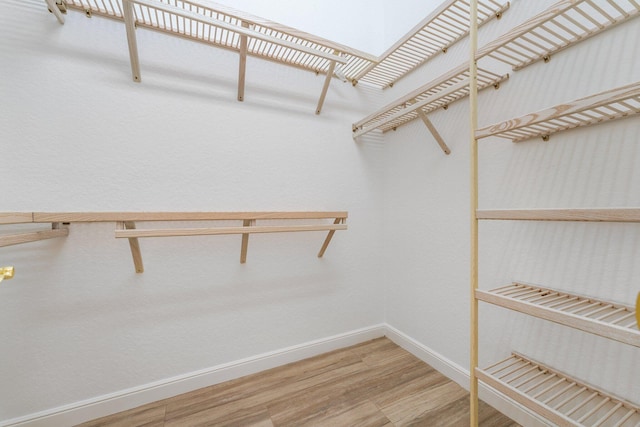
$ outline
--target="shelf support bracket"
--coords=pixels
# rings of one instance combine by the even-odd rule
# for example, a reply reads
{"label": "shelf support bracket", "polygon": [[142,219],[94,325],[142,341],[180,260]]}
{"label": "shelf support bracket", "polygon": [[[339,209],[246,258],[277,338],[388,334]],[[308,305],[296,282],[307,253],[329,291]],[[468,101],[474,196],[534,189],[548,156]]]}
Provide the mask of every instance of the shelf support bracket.
{"label": "shelf support bracket", "polygon": [[[139,242],[137,237],[131,237],[133,238],[128,238],[132,256],[135,268],[136,273],[143,273],[144,269],[142,257]],[[129,221],[125,221],[123,222],[116,222],[116,230],[136,230],[135,222]]]}
{"label": "shelf support bracket", "polygon": [[[238,89],[238,95],[237,99],[242,102],[244,99],[245,79],[246,69],[246,61],[247,51],[248,39],[247,35],[240,35],[240,49],[239,66]],[[249,24],[243,21],[241,24],[243,28],[248,28]]]}
{"label": "shelf support bracket", "polygon": [[[316,110],[317,116],[321,112],[326,95],[332,78],[335,70],[336,65],[336,61],[332,61],[327,72],[324,84],[318,103]],[[341,54],[337,51],[334,51],[334,54],[339,56]]]}
{"label": "shelf support bracket", "polygon": [[[242,264],[246,263],[249,237],[249,233],[243,233],[242,236],[241,250],[240,263]],[[256,221],[255,219],[248,219],[243,221],[243,227],[251,227],[255,225]]]}
{"label": "shelf support bracket", "polygon": [[417,113],[418,115],[429,130],[445,154],[449,155],[451,152],[449,148],[435,127],[432,123],[428,118],[426,113],[422,110],[418,108]]}
{"label": "shelf support bracket", "polygon": [[132,75],[134,82],[141,82],[141,77],[138,52],[137,45],[137,41],[135,32],[136,28],[133,4],[130,0],[123,0],[123,13],[128,43]]}
{"label": "shelf support bracket", "polygon": [[[327,235],[323,244],[317,256],[318,258],[322,258],[335,233],[335,230],[330,230]],[[336,218],[333,224],[335,225],[340,224],[345,222],[345,218]]]}
{"label": "shelf support bracket", "polygon": [[62,12],[58,6],[55,0],[46,0],[47,5],[50,12],[54,14],[57,19],[59,23],[63,25],[65,22],[65,20]]}

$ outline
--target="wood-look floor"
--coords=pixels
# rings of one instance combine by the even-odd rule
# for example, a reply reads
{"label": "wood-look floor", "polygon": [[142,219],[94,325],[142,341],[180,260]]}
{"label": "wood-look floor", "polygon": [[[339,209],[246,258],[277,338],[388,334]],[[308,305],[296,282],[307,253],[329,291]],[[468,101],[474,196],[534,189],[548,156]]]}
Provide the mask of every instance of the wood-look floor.
{"label": "wood-look floor", "polygon": [[[385,337],[371,341],[191,392],[82,424],[82,427],[114,426],[154,426],[249,426],[260,427],[283,426],[385,426],[467,426],[469,422],[469,395],[465,390]],[[480,403],[480,425],[487,427],[513,427],[518,425],[488,405]]]}

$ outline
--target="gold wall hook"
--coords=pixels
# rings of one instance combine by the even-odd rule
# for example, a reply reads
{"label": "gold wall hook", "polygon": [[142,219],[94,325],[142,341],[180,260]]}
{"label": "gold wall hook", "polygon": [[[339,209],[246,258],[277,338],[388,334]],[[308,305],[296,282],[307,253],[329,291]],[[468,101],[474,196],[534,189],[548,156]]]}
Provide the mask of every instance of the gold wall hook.
{"label": "gold wall hook", "polygon": [[15,271],[14,267],[10,266],[8,267],[4,267],[0,268],[0,282],[5,279],[10,279],[14,277],[14,271]]}

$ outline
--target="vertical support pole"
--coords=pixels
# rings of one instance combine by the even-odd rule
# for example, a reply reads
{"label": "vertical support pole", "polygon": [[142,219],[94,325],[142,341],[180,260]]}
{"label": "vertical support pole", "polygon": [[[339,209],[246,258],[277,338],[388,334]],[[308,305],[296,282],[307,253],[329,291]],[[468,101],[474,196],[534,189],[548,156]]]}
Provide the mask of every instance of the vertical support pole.
{"label": "vertical support pole", "polygon": [[417,113],[422,120],[425,125],[429,130],[434,138],[441,148],[446,155],[449,155],[451,152],[449,148],[435,127],[429,119],[422,109],[417,109]]}
{"label": "vertical support pole", "polygon": [[[243,101],[244,99],[245,80],[246,68],[246,59],[247,51],[248,39],[246,35],[240,35],[240,49],[239,66],[238,89],[238,101]],[[241,25],[245,28],[249,28],[249,23],[242,21]]]}
{"label": "vertical support pole", "polygon": [[[334,234],[335,234],[335,230],[330,230],[317,256],[318,258],[322,258],[327,248],[331,241]],[[337,224],[344,223],[345,219],[343,218],[336,218],[333,224]]]}
{"label": "vertical support pole", "polygon": [[141,79],[139,61],[136,36],[135,31],[135,18],[132,1],[127,0],[122,0],[123,6],[123,12],[127,37],[133,80],[140,83]]}
{"label": "vertical support pole", "polygon": [[[316,114],[320,114],[331,80],[333,76],[336,64],[336,61],[331,61],[325,80],[324,84],[318,104],[316,110]],[[339,55],[339,51],[334,51],[334,54]]]}
{"label": "vertical support pole", "polygon": [[[246,263],[247,253],[248,249],[249,233],[243,233],[242,236],[241,250],[240,263],[242,264]],[[255,225],[256,220],[255,219],[252,219],[248,220],[243,220],[243,226],[245,227],[249,227]]]}
{"label": "vertical support pole", "polygon": [[[144,273],[144,268],[138,238],[128,238],[129,243],[135,268],[136,273]],[[116,222],[116,228],[121,230],[124,229],[136,229],[134,222],[127,221],[125,222]]]}
{"label": "vertical support pole", "polygon": [[478,379],[476,375],[476,369],[478,365],[479,326],[478,321],[478,303],[475,292],[478,287],[478,221],[476,212],[478,207],[478,146],[475,134],[478,124],[477,98],[478,94],[477,79],[478,74],[476,56],[478,32],[478,22],[477,18],[478,6],[478,0],[471,0],[470,19],[469,95],[470,103],[470,232],[471,236],[470,273],[470,335],[471,339],[470,348],[470,427],[478,427],[479,404],[478,393]]}
{"label": "vertical support pole", "polygon": [[65,22],[64,17],[62,13],[58,7],[55,0],[46,0],[47,5],[50,12],[54,14],[60,24],[64,24]]}

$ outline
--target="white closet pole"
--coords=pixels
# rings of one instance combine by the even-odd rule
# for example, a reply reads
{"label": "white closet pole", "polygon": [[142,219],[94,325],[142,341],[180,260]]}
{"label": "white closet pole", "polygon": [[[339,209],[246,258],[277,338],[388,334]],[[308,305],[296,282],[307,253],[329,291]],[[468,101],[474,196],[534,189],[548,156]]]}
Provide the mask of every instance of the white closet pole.
{"label": "white closet pole", "polygon": [[475,291],[478,287],[478,220],[476,214],[478,206],[478,149],[475,131],[478,127],[477,98],[478,93],[477,80],[478,71],[476,58],[478,25],[477,21],[478,5],[478,0],[471,0],[470,19],[469,97],[470,101],[470,229],[471,238],[470,271],[470,335],[471,339],[470,352],[470,427],[478,427],[478,411],[479,407],[478,394],[478,379],[476,375],[476,369],[478,365],[478,301],[475,296]]}

